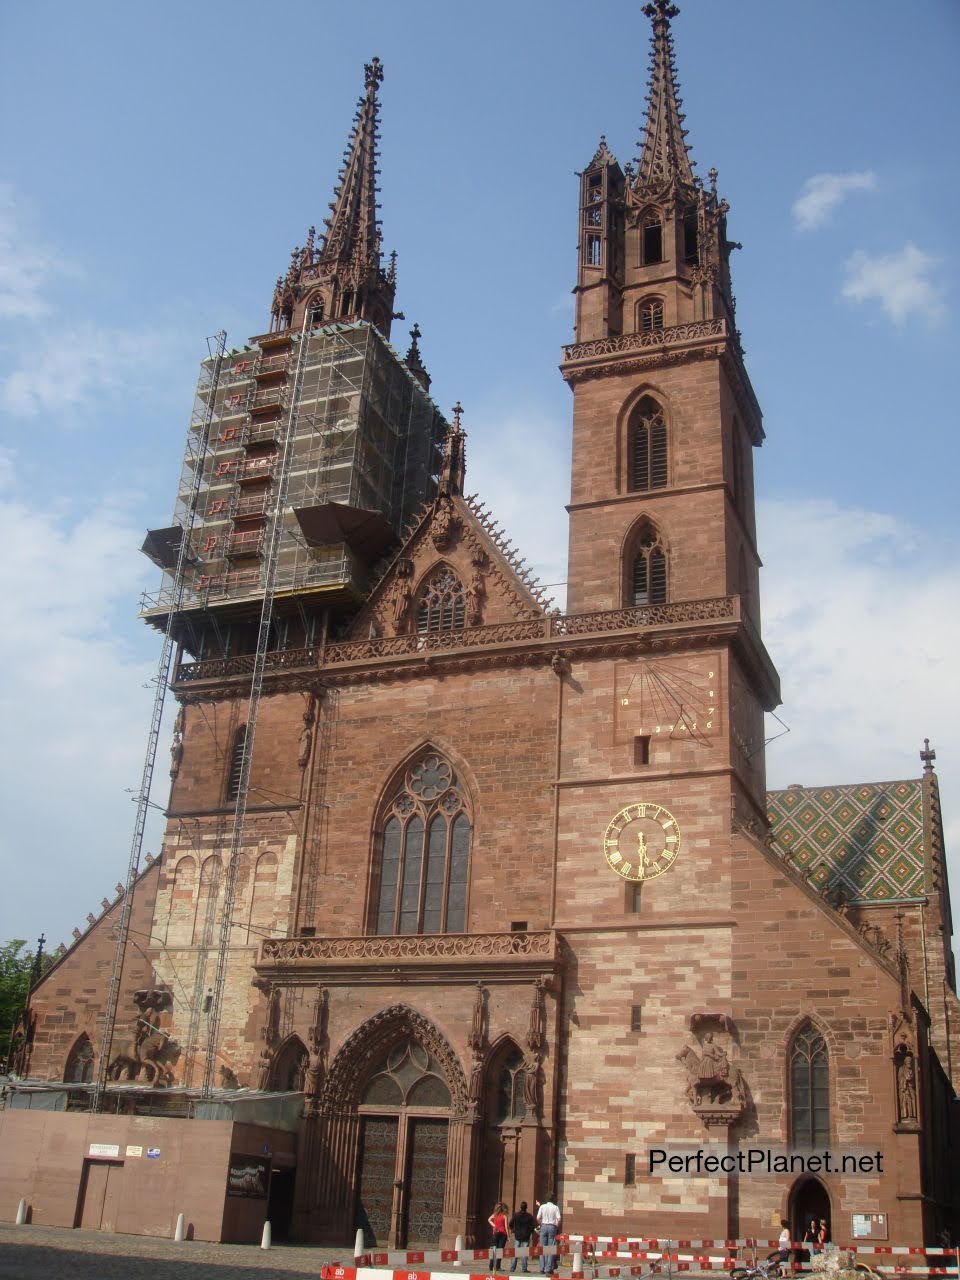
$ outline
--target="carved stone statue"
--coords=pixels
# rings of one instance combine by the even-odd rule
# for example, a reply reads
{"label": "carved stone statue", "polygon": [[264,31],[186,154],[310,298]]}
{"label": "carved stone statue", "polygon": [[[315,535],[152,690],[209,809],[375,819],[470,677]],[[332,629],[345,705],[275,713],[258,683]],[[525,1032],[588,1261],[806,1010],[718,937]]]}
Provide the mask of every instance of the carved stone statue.
{"label": "carved stone statue", "polygon": [[171,762],[170,769],[170,776],[173,781],[177,778],[183,758],[184,707],[180,705],[173,727],[173,737],[170,749]]}
{"label": "carved stone statue", "polygon": [[314,700],[312,695],[303,713],[302,720],[302,726],[299,738],[299,746],[297,762],[300,769],[305,769],[309,761],[313,743],[313,728],[315,717]]}
{"label": "carved stone statue", "polygon": [[731,1124],[739,1117],[746,1105],[747,1095],[745,1082],[740,1070],[732,1067],[724,1049],[714,1041],[712,1031],[704,1035],[701,1056],[687,1045],[676,1057],[684,1068],[688,1081],[685,1093],[695,1112],[708,1126]]}
{"label": "carved stone statue", "polygon": [[486,593],[485,579],[482,567],[477,564],[468,583],[464,594],[465,608],[465,620],[468,626],[478,626],[482,624],[483,616],[483,603]]}
{"label": "carved stone statue", "polygon": [[524,1102],[527,1116],[539,1120],[541,1116],[542,1099],[541,1094],[540,1065],[538,1060],[534,1055],[524,1059],[523,1070],[523,1086]]}
{"label": "carved stone statue", "polygon": [[897,1092],[898,1120],[902,1123],[915,1122],[918,1118],[916,1071],[914,1055],[906,1045],[897,1066]]}

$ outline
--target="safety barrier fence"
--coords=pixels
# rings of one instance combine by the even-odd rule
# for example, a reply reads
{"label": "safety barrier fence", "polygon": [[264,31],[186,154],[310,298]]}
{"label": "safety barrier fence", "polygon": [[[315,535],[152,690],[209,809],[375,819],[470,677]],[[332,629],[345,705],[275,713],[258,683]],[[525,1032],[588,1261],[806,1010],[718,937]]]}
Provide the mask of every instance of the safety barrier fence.
{"label": "safety barrier fence", "polygon": [[[555,1270],[563,1257],[566,1265],[572,1265],[571,1280],[602,1280],[678,1272],[705,1271],[729,1271],[750,1264],[742,1257],[730,1256],[740,1251],[777,1250],[779,1241],[760,1239],[686,1239],[671,1241],[656,1238],[573,1236],[559,1237],[554,1247],[545,1250],[539,1246],[504,1247],[496,1250],[497,1268],[515,1260],[533,1262],[535,1271],[544,1253],[553,1258]],[[492,1269],[495,1255],[491,1247],[473,1249],[386,1251],[374,1250],[355,1254],[353,1267],[334,1266],[323,1270],[324,1280],[371,1280],[360,1272],[390,1267],[394,1280],[444,1280],[437,1267],[460,1267],[485,1261]],[[960,1280],[960,1257],[957,1249],[940,1246],[903,1246],[859,1244],[844,1251],[870,1257],[911,1256],[942,1260],[943,1266],[930,1261],[925,1265],[872,1263],[870,1269],[882,1275],[955,1276]],[[450,1273],[464,1280],[498,1273],[494,1271]],[[795,1273],[813,1271],[811,1262],[796,1262]],[[695,1252],[702,1249],[723,1249],[723,1254]],[[382,1278],[383,1270],[372,1272]]]}

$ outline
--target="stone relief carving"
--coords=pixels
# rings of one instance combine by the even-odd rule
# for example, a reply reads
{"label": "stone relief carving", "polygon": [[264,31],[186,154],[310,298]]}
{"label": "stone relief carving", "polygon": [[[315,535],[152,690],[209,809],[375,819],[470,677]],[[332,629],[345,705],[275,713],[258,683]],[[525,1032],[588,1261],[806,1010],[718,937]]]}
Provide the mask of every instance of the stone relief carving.
{"label": "stone relief carving", "polygon": [[507,934],[368,936],[348,938],[330,937],[267,939],[262,944],[261,961],[283,963],[297,960],[338,962],[355,959],[382,959],[463,958],[549,956],[553,950],[553,935],[547,932],[538,933],[518,932]]}
{"label": "stone relief carving", "polygon": [[448,496],[441,496],[437,502],[433,519],[430,528],[430,536],[436,548],[441,551],[448,549],[453,543],[461,527],[460,517],[455,513],[452,501]]}
{"label": "stone relief carving", "polygon": [[280,1036],[281,991],[279,986],[271,981],[257,978],[252,983],[266,998],[266,1009],[260,1037],[261,1045],[259,1057],[257,1087],[265,1091],[269,1086],[271,1065]]}
{"label": "stone relief carving", "polygon": [[297,760],[298,766],[301,770],[305,769],[309,761],[313,744],[313,733],[316,715],[316,697],[312,693],[308,695],[307,703],[302,716],[302,725],[299,737],[299,747]]}
{"label": "stone relief carving", "polygon": [[316,1111],[325,1073],[328,1048],[327,1022],[328,1018],[328,990],[322,987],[317,990],[313,1022],[309,1038],[309,1050],[304,1079],[304,1114],[311,1114]]}
{"label": "stone relief carving", "polygon": [[173,729],[172,743],[170,749],[171,762],[170,767],[170,776],[172,780],[177,780],[184,753],[183,741],[185,710],[182,704],[178,710]]}
{"label": "stone relief carving", "polygon": [[712,1030],[703,1033],[700,1054],[688,1045],[676,1056],[686,1073],[688,1082],[684,1093],[695,1112],[709,1127],[733,1124],[743,1112],[747,1099],[746,1084],[741,1072],[731,1064],[724,1048],[716,1041]]}

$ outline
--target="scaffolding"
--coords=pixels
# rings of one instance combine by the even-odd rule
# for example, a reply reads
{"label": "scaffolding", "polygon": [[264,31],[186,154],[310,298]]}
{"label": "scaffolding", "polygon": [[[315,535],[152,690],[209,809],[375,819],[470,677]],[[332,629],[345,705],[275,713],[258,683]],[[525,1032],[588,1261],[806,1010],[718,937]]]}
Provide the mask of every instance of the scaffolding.
{"label": "scaffolding", "polygon": [[[208,450],[188,449],[174,519],[181,522],[192,503],[195,507],[190,563],[181,604],[187,610],[255,599],[265,588],[267,568],[263,535],[279,481],[282,430],[286,422],[293,421],[285,498],[272,581],[278,594],[341,587],[356,600],[369,588],[372,558],[335,531],[307,536],[297,513],[338,505],[382,516],[388,535],[398,536],[413,514],[433,492],[446,424],[436,405],[374,327],[361,321],[261,339],[262,349],[237,354],[213,389],[204,369],[205,386],[197,394],[210,397],[219,429]],[[144,597],[141,610],[145,619],[160,623],[172,605],[174,584],[168,568],[159,590]]]}
{"label": "scaffolding", "polygon": [[179,543],[175,539],[168,544],[177,548],[171,575],[171,605],[154,682],[155,691],[146,750],[136,802],[137,807],[110,979],[108,985],[94,1086],[90,1098],[90,1109],[95,1112],[101,1109],[107,1084],[123,970],[128,944],[134,893],[138,875],[161,723],[175,645],[174,623],[184,595],[197,504],[206,453],[215,418],[215,406],[226,342],[226,333],[222,331],[207,340],[208,357],[203,364],[190,422],[183,471],[193,477],[193,491],[174,525],[180,529]]}

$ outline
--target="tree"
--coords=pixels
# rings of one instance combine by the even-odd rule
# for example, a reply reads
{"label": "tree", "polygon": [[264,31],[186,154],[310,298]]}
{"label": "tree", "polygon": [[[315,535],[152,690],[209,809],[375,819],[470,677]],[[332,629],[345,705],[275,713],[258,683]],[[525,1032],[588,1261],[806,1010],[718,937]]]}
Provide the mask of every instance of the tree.
{"label": "tree", "polygon": [[[9,1053],[11,1028],[26,1000],[37,961],[36,955],[27,950],[27,942],[21,939],[14,939],[0,946],[0,1061],[5,1063]],[[50,965],[51,957],[41,952],[39,977]]]}

